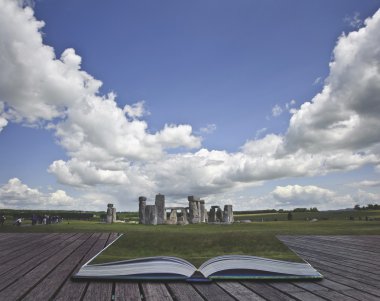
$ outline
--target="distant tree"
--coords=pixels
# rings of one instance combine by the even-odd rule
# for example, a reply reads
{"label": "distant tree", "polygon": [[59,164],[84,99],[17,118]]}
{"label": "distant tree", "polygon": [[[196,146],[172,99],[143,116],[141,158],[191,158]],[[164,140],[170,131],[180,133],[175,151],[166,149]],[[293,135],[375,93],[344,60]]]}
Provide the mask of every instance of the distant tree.
{"label": "distant tree", "polygon": [[306,208],[296,208],[292,211],[295,212],[306,212],[309,210]]}
{"label": "distant tree", "polygon": [[354,210],[361,210],[360,205],[356,204],[354,207]]}
{"label": "distant tree", "polygon": [[289,221],[293,219],[293,216],[291,212],[288,212],[287,218]]}

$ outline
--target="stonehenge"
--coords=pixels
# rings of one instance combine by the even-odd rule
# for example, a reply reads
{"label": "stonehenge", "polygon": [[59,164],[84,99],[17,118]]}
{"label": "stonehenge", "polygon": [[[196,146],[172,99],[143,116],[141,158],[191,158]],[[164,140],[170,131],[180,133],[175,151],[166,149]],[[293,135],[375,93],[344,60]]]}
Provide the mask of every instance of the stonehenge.
{"label": "stonehenge", "polygon": [[218,206],[211,206],[210,212],[206,211],[205,201],[195,196],[188,196],[188,207],[165,207],[165,196],[161,194],[155,196],[155,205],[146,205],[147,198],[143,196],[139,196],[139,223],[142,224],[152,225],[169,224],[184,225],[189,224],[212,223],[219,223],[230,224],[234,222],[232,205],[225,205],[223,210]]}
{"label": "stonehenge", "polygon": [[113,207],[113,203],[112,205],[111,203],[107,205],[107,212],[106,219],[106,223],[110,224],[114,222],[116,222],[116,208]]}

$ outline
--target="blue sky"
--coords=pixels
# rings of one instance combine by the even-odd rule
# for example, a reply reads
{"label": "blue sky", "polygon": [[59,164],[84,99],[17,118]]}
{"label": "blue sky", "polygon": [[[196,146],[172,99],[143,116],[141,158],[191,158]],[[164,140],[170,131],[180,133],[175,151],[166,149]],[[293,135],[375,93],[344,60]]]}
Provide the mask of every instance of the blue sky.
{"label": "blue sky", "polygon": [[41,0],[19,7],[15,1],[0,0],[0,119],[0,206],[10,208],[104,209],[109,201],[122,210],[136,210],[137,197],[144,194],[151,200],[157,192],[165,194],[169,203],[184,203],[188,194],[200,195],[210,203],[232,203],[236,209],[291,208],[296,207],[343,208],[380,201],[380,144],[378,115],[379,111],[380,70],[372,67],[379,64],[380,1],[120,1],[73,1]]}

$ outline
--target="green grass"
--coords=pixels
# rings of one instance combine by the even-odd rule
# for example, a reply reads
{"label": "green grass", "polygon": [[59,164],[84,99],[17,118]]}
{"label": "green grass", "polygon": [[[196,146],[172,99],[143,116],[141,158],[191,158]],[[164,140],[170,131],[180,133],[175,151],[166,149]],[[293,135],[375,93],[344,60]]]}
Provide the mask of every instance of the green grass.
{"label": "green grass", "polygon": [[[125,237],[121,238],[109,252],[106,251],[102,260],[115,260],[157,255],[168,255],[181,257],[189,260],[198,266],[207,259],[216,256],[226,254],[246,254],[286,260],[296,260],[293,254],[288,252],[287,248],[274,237],[278,235],[371,235],[375,234],[380,235],[380,221],[376,220],[368,221],[363,220],[366,215],[376,218],[380,211],[366,212],[361,211],[363,219],[348,220],[339,214],[331,217],[327,220],[321,220],[317,222],[313,222],[297,219],[290,221],[273,221],[255,222],[247,224],[239,223],[228,225],[212,225],[202,224],[182,226],[170,225],[161,225],[155,226],[132,224],[114,224],[110,225],[92,221],[77,221],[63,222],[62,224],[13,227],[8,220],[6,225],[0,228],[0,232],[109,232],[126,233]],[[351,212],[345,212],[345,216],[350,216]]]}
{"label": "green grass", "polygon": [[[292,212],[293,220],[310,220],[315,218],[321,220],[346,220],[352,217],[356,220],[360,219],[365,220],[366,216],[371,219],[380,219],[380,210],[352,210],[350,211],[332,211],[310,212]],[[245,220],[249,219],[253,221],[276,221],[286,221],[289,213],[285,213],[271,213],[249,214],[245,214],[235,215],[235,220]]]}

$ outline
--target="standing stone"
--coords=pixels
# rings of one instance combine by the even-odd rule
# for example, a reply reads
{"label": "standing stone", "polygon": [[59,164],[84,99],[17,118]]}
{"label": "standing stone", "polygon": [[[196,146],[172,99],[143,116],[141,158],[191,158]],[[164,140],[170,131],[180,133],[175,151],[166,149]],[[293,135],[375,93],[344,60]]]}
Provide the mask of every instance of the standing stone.
{"label": "standing stone", "polygon": [[188,196],[189,206],[189,222],[193,224],[200,223],[201,219],[200,214],[200,199],[194,196]]}
{"label": "standing stone", "polygon": [[112,209],[112,222],[116,222],[117,219],[116,214],[116,209],[114,206]]}
{"label": "standing stone", "polygon": [[223,220],[223,213],[220,207],[218,206],[216,213],[216,222],[222,222]]}
{"label": "standing stone", "polygon": [[155,205],[157,209],[157,224],[163,224],[166,219],[165,212],[165,196],[161,194],[157,194],[155,198]]}
{"label": "standing stone", "polygon": [[170,224],[177,224],[177,210],[173,209],[172,208],[169,219],[167,223]]}
{"label": "standing stone", "polygon": [[108,204],[107,207],[107,213],[106,220],[107,224],[111,224],[113,221],[113,211],[112,213],[113,209],[113,204]]}
{"label": "standing stone", "polygon": [[186,208],[181,208],[181,212],[179,216],[177,218],[177,224],[181,225],[185,225],[189,224],[189,220],[188,215]]}
{"label": "standing stone", "polygon": [[211,223],[212,223],[216,222],[217,218],[216,217],[216,211],[218,207],[219,206],[212,206],[210,210],[209,215],[208,221]]}
{"label": "standing stone", "polygon": [[226,205],[224,206],[223,217],[223,222],[226,223],[233,223],[234,221],[232,206],[233,205]]}
{"label": "standing stone", "polygon": [[201,223],[205,223],[206,221],[206,217],[207,213],[205,207],[205,202],[206,201],[202,200],[200,202],[200,221]]}
{"label": "standing stone", "polygon": [[142,196],[140,196],[139,199],[139,223],[141,224],[145,224],[145,213],[146,201],[146,197]]}
{"label": "standing stone", "polygon": [[146,205],[145,210],[145,224],[157,225],[157,209],[156,205]]}

